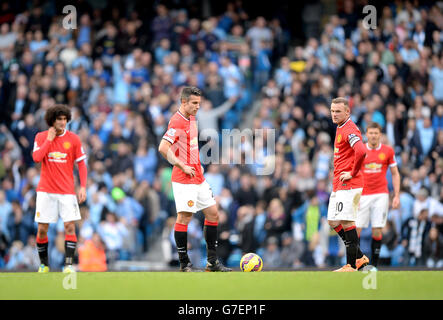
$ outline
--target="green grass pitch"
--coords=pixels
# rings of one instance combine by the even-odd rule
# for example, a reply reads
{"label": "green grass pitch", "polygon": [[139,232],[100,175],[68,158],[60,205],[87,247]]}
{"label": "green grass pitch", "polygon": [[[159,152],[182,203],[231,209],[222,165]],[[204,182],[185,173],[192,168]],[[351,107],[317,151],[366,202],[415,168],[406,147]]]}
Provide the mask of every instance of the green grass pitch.
{"label": "green grass pitch", "polygon": [[224,273],[138,272],[78,273],[71,275],[55,272],[45,274],[31,273],[0,273],[0,300],[31,299],[60,299],[67,300],[74,299],[163,300],[298,300],[334,300],[349,299],[368,300],[399,299],[428,300],[443,299],[443,271],[389,271],[345,273],[335,273],[328,271],[295,271],[289,272],[270,271],[255,273],[244,273],[240,272]]}

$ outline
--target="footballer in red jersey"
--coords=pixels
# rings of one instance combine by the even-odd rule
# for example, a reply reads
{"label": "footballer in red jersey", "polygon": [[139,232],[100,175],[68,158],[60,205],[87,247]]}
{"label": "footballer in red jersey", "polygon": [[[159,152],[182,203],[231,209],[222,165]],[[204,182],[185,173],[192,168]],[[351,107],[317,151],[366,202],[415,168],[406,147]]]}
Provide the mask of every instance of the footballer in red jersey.
{"label": "footballer in red jersey", "polygon": [[399,207],[400,177],[393,148],[381,143],[382,129],[380,125],[376,123],[370,123],[366,130],[366,134],[368,141],[365,146],[367,150],[367,155],[363,163],[361,170],[364,177],[364,186],[360,202],[360,206],[356,221],[357,231],[360,236],[361,229],[369,226],[369,221],[371,222],[372,232],[371,253],[371,265],[377,267],[382,237],[382,229],[386,224],[389,206],[389,197],[388,182],[385,176],[389,167],[391,169],[394,194],[392,205],[394,209]]}
{"label": "footballer in red jersey", "polygon": [[173,170],[171,179],[177,212],[177,216],[174,235],[180,262],[180,270],[186,272],[196,271],[193,267],[187,253],[187,229],[193,213],[201,210],[205,216],[204,229],[204,235],[206,240],[208,260],[205,271],[220,271],[225,272],[233,270],[225,267],[218,259],[216,251],[218,232],[218,209],[210,187],[203,175],[203,170],[199,158],[197,122],[195,116],[200,106],[202,94],[201,90],[195,87],[184,87],[181,93],[179,110],[170,119],[167,130],[162,139],[159,146],[159,151],[166,160],[173,166]]}
{"label": "footballer in red jersey", "polygon": [[[67,273],[75,271],[72,266],[77,240],[75,232],[75,221],[81,219],[78,203],[86,201],[86,184],[87,178],[86,155],[82,147],[79,137],[75,134],[66,130],[66,126],[71,118],[70,109],[64,105],[56,105],[46,111],[45,120],[50,129],[46,131],[38,133],[35,138],[33,152],[33,160],[37,163],[41,163],[41,169],[40,180],[37,187],[36,208],[35,220],[38,224],[37,239],[37,247],[41,263],[39,272],[49,272],[48,261],[48,239],[47,234],[50,223],[56,223],[60,215],[64,223],[65,233],[65,265],[63,271]],[[73,172],[75,163],[77,163],[80,177],[80,188],[76,197]]]}
{"label": "footballer in red jersey", "polygon": [[343,240],[346,246],[347,265],[335,271],[340,272],[347,272],[356,271],[369,263],[368,258],[363,255],[359,247],[359,241],[356,229],[355,222],[361,195],[363,188],[363,174],[359,171],[365,157],[366,150],[362,142],[362,137],[360,131],[350,118],[350,109],[347,99],[343,98],[337,98],[332,100],[331,107],[331,114],[333,123],[337,124],[336,135],[334,145],[334,167],[333,190],[330,196],[328,208],[328,223],[339,235]]}

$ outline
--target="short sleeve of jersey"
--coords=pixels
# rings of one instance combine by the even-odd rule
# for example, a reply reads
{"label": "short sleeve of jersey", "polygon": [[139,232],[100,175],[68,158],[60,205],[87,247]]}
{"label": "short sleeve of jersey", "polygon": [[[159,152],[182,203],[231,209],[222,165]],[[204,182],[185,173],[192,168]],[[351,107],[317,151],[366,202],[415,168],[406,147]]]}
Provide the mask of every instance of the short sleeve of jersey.
{"label": "short sleeve of jersey", "polygon": [[87,157],[85,152],[82,146],[80,138],[76,137],[75,142],[74,154],[75,162],[79,162],[83,160]]}
{"label": "short sleeve of jersey", "polygon": [[168,128],[166,132],[162,138],[168,141],[172,144],[174,144],[177,140],[178,139],[179,125],[176,121],[171,120],[168,125]]}
{"label": "short sleeve of jersey", "polygon": [[358,141],[360,141],[361,140],[360,135],[360,133],[356,131],[352,131],[350,130],[346,132],[346,139],[352,148]]}
{"label": "short sleeve of jersey", "polygon": [[38,133],[35,137],[34,141],[33,152],[35,152],[39,150],[44,141],[42,139],[42,134],[40,133]]}
{"label": "short sleeve of jersey", "polygon": [[388,163],[389,167],[393,167],[398,165],[397,164],[394,151],[392,148],[389,148],[389,152]]}

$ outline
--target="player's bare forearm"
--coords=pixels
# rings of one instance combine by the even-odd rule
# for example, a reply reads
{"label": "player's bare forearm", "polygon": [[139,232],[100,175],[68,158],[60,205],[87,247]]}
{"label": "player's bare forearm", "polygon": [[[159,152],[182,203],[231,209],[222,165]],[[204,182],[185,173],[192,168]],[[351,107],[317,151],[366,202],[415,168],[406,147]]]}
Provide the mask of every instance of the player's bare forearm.
{"label": "player's bare forearm", "polygon": [[399,207],[400,205],[400,185],[401,183],[400,174],[398,170],[397,166],[393,166],[395,167],[391,167],[392,178],[394,191],[394,196],[392,202],[392,207],[395,209]]}
{"label": "player's bare forearm", "polygon": [[184,166],[184,164],[176,157],[174,153],[171,149],[171,143],[164,139],[161,140],[158,150],[160,153],[171,165],[176,166],[180,169],[183,170]]}
{"label": "player's bare forearm", "polygon": [[87,161],[83,160],[77,163],[79,172],[80,182],[81,187],[82,187],[86,188],[87,180],[87,169],[86,162]]}
{"label": "player's bare forearm", "polygon": [[84,186],[80,187],[79,191],[78,192],[78,201],[80,204],[84,202],[85,200],[86,202],[86,187],[82,187]]}
{"label": "player's bare forearm", "polygon": [[362,165],[365,157],[366,156],[366,152],[364,144],[360,141],[358,141],[354,144],[353,148],[355,152],[355,157],[354,166],[352,170],[351,175],[352,177],[356,176]]}
{"label": "player's bare forearm", "polygon": [[161,140],[159,147],[159,151],[166,160],[172,165],[177,167],[181,170],[186,174],[192,176],[190,177],[194,177],[196,173],[194,168],[189,166],[188,166],[177,158],[174,153],[171,149],[171,143],[164,139]]}
{"label": "player's bare forearm", "polygon": [[400,174],[397,167],[391,167],[392,179],[394,192],[394,196],[399,196],[400,192],[400,185],[401,183]]}

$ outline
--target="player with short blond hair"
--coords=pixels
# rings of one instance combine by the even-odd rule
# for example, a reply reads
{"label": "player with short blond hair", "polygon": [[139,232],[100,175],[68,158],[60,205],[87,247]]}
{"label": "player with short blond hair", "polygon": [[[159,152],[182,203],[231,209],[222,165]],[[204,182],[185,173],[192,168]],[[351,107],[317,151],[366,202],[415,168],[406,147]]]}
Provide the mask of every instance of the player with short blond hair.
{"label": "player with short blond hair", "polygon": [[337,98],[332,100],[331,107],[331,114],[333,123],[337,124],[334,146],[334,167],[333,190],[330,196],[328,210],[328,223],[339,235],[343,240],[346,246],[346,253],[347,261],[346,265],[335,271],[340,272],[347,272],[356,271],[364,265],[367,265],[369,261],[367,257],[362,254],[359,245],[359,241],[355,224],[358,208],[363,187],[363,174],[359,171],[365,157],[366,151],[362,141],[362,137],[359,129],[350,118],[350,109],[347,99],[343,98]]}

